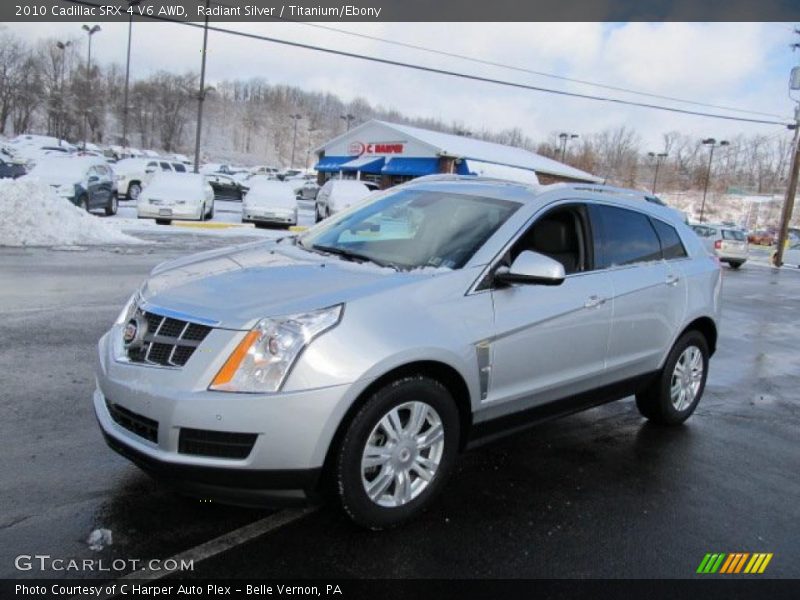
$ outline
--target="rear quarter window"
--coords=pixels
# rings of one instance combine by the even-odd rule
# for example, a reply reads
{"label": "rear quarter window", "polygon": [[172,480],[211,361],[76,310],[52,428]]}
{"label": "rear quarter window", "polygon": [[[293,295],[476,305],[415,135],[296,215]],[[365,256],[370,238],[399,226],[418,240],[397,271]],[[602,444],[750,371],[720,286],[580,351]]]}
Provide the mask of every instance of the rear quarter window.
{"label": "rear quarter window", "polygon": [[668,260],[671,259],[683,258],[687,256],[685,248],[678,233],[675,228],[664,222],[657,219],[651,219],[661,244],[663,258]]}

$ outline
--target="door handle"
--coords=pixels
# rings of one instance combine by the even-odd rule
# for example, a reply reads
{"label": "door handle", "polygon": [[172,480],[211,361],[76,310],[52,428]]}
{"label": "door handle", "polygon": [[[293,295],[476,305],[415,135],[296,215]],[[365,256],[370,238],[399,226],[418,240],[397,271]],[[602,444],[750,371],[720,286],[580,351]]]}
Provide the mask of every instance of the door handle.
{"label": "door handle", "polygon": [[592,295],[586,300],[584,304],[585,308],[593,308],[601,305],[606,302],[606,298],[600,297],[602,296]]}
{"label": "door handle", "polygon": [[668,275],[665,280],[665,284],[668,285],[673,286],[677,285],[679,280],[678,276],[674,275]]}

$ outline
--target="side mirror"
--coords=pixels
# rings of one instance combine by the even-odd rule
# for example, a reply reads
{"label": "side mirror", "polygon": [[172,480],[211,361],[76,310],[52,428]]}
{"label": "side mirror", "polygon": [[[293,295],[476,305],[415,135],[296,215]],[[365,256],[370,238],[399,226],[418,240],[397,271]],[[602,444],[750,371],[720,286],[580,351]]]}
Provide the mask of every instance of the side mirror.
{"label": "side mirror", "polygon": [[524,251],[519,254],[510,267],[500,267],[495,271],[494,280],[506,284],[517,283],[551,285],[559,285],[565,280],[565,270],[561,263],[545,255],[531,251]]}

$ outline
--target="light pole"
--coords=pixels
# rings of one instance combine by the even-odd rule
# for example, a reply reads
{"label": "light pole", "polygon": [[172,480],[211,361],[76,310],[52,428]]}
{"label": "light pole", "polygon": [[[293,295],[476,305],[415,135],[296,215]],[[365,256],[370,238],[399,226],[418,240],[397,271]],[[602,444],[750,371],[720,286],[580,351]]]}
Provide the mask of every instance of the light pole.
{"label": "light pole", "polygon": [[58,120],[56,129],[59,139],[64,137],[64,108],[65,104],[64,99],[64,87],[66,56],[66,51],[69,46],[71,46],[71,41],[62,42],[58,41],[55,46],[61,51],[61,58],[59,82],[59,99]]}
{"label": "light pole", "polygon": [[[122,140],[122,145],[126,148],[128,144],[127,137],[129,114],[129,89],[130,75],[131,53],[132,34],[133,12],[129,12],[129,20],[126,63],[126,69],[124,95],[123,125]],[[140,5],[143,0],[128,0],[129,8]]]}
{"label": "light pole", "polygon": [[206,94],[205,83],[206,61],[209,19],[208,17],[210,0],[205,0],[205,12],[203,41],[200,82],[198,97],[198,114],[196,128],[196,134],[194,160],[194,167],[193,171],[195,174],[199,173],[199,165],[203,110],[203,106]]}
{"label": "light pole", "polygon": [[317,129],[309,127],[308,130],[308,142],[306,156],[306,169],[310,169],[310,152],[312,144],[312,135]]}
{"label": "light pole", "polygon": [[648,155],[650,158],[655,160],[655,170],[652,188],[652,193],[654,196],[656,192],[657,180],[660,166],[662,162],[668,155],[667,153],[660,153],[648,152]]}
{"label": "light pole", "polygon": [[718,141],[714,138],[709,138],[702,140],[702,144],[707,145],[710,147],[709,159],[705,181],[700,213],[699,220],[700,223],[704,222],[704,212],[708,187],[710,179],[712,164],[715,148],[718,146],[728,146],[729,142],[724,140]]}
{"label": "light pole", "polygon": [[578,134],[563,132],[558,135],[561,141],[561,162],[565,161],[567,145],[569,141],[579,138]]}
{"label": "light pole", "polygon": [[294,168],[295,157],[295,153],[297,133],[297,125],[299,120],[302,119],[302,115],[298,114],[293,114],[288,117],[294,121],[294,125],[293,140],[291,157],[290,164],[290,168]]}
{"label": "light pole", "polygon": [[340,116],[340,119],[344,120],[346,123],[346,132],[348,132],[349,131],[351,122],[355,119],[355,116],[351,114],[348,113]]}
{"label": "light pole", "polygon": [[83,135],[83,150],[86,151],[88,130],[88,117],[89,111],[88,107],[91,100],[91,58],[92,36],[102,30],[99,25],[95,25],[90,28],[87,24],[83,24],[82,29],[87,32],[88,38],[87,72],[87,104],[84,108],[84,122],[83,126],[84,130]]}

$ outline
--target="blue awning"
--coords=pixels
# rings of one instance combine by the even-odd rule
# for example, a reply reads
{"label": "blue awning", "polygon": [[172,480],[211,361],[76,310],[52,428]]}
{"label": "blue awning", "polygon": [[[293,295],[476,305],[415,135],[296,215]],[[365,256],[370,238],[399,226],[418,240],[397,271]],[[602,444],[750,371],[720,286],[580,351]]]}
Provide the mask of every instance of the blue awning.
{"label": "blue awning", "polygon": [[314,168],[320,172],[339,172],[341,169],[341,165],[355,159],[351,156],[323,156]]}
{"label": "blue awning", "polygon": [[340,169],[347,172],[354,171],[359,171],[363,173],[380,174],[385,162],[385,157],[361,157],[355,158],[341,165]]}
{"label": "blue awning", "polygon": [[386,164],[380,172],[385,175],[408,176],[420,176],[433,174],[439,172],[439,162],[438,158],[422,158],[418,157],[412,158],[408,158],[392,157]]}

